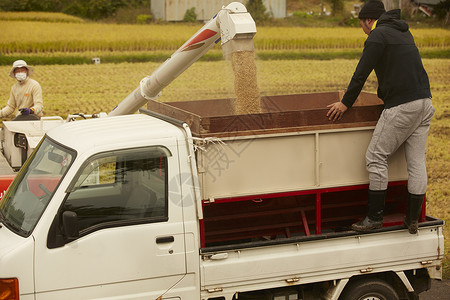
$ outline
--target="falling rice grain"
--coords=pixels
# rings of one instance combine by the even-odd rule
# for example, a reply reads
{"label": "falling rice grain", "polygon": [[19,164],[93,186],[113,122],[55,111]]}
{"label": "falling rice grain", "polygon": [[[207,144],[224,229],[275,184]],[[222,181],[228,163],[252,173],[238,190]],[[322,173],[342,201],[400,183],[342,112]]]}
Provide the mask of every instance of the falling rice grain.
{"label": "falling rice grain", "polygon": [[261,113],[260,95],[257,82],[257,74],[253,51],[240,51],[231,53],[232,67],[235,75],[235,91],[236,95],[235,108],[235,114],[248,114]]}

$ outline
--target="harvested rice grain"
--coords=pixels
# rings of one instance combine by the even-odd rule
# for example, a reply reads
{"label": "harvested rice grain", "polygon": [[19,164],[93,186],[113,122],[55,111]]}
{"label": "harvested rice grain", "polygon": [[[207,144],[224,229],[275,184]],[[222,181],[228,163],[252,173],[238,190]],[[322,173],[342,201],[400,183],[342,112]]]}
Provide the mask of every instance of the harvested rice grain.
{"label": "harvested rice grain", "polygon": [[248,114],[261,113],[260,94],[257,82],[257,72],[254,57],[254,51],[240,51],[238,52],[233,52],[231,55],[232,66],[235,78],[235,92],[236,96],[235,107],[235,114]]}

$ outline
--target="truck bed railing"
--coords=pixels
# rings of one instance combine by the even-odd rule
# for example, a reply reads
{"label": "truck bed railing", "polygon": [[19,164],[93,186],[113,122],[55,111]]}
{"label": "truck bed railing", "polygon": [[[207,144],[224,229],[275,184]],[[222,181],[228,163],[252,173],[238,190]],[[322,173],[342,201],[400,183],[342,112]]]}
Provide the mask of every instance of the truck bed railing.
{"label": "truck bed railing", "polygon": [[[366,214],[368,184],[363,185],[295,191],[282,193],[239,197],[209,200],[202,200],[203,218],[200,222],[201,226],[201,246],[205,248],[218,246],[253,243],[268,240],[285,240],[294,237],[303,238],[317,236],[321,238],[326,237],[330,234],[350,231],[351,224],[356,222]],[[383,227],[403,226],[403,218],[407,203],[407,181],[389,182],[385,208]],[[426,205],[423,205],[420,221],[425,221]]]}
{"label": "truck bed railing", "polygon": [[[391,226],[385,227],[365,233],[357,232],[350,230],[339,232],[331,232],[307,236],[295,236],[288,238],[281,238],[274,240],[266,240],[252,241],[235,244],[212,246],[205,246],[200,249],[200,254],[204,254],[241,249],[248,249],[253,248],[296,243],[320,240],[362,235],[387,232],[402,230],[407,231],[406,227],[403,225],[393,225]],[[441,226],[446,225],[444,221],[430,216],[426,216],[424,221],[419,224],[419,228]]]}
{"label": "truck bed railing", "polygon": [[149,116],[154,117],[167,122],[171,124],[179,127],[183,127],[183,124],[185,124],[185,122],[156,112],[148,110],[149,109],[140,108],[139,111],[140,113],[145,114]]}

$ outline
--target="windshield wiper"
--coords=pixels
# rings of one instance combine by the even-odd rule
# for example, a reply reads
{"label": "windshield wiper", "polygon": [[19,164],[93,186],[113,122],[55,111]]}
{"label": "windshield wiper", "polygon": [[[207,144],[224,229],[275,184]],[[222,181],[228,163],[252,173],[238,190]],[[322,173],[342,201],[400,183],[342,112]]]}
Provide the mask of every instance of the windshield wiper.
{"label": "windshield wiper", "polygon": [[[28,235],[28,231],[27,231],[23,229],[18,225],[8,221],[8,220],[3,219],[3,224],[7,227],[11,229],[13,231],[20,235],[24,236]],[[1,212],[0,214],[1,216]]]}
{"label": "windshield wiper", "polygon": [[0,209],[0,228],[2,228],[2,224],[3,225],[9,228],[19,234],[23,235],[27,235],[28,233],[26,230],[22,229],[22,227],[18,225],[13,223],[9,220],[5,218],[2,211]]}

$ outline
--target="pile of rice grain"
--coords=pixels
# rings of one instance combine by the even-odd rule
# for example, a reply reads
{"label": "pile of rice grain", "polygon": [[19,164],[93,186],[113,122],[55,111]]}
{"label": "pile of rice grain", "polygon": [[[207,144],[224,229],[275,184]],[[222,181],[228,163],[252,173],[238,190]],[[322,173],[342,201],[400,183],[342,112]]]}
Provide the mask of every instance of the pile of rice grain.
{"label": "pile of rice grain", "polygon": [[232,68],[233,68],[235,79],[235,92],[236,96],[235,107],[235,114],[248,114],[261,113],[260,95],[257,80],[257,72],[254,57],[254,51],[240,51],[231,53]]}

